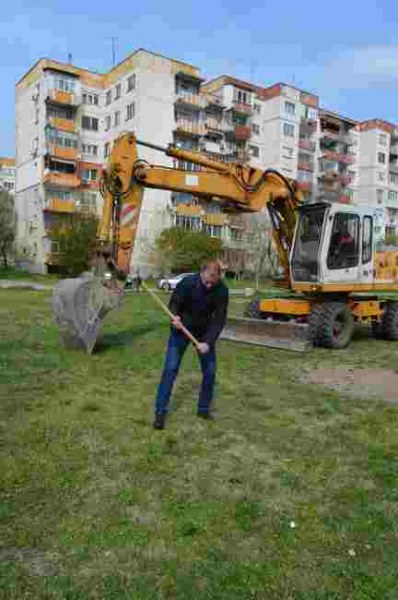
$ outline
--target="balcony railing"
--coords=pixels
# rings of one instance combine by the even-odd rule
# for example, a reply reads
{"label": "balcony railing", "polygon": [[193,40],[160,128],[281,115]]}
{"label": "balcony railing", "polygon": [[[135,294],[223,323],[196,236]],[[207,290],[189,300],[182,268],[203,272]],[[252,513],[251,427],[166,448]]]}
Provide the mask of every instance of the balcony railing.
{"label": "balcony railing", "polygon": [[298,169],[301,170],[308,171],[312,171],[314,170],[314,166],[313,163],[305,161],[299,161],[298,164]]}
{"label": "balcony railing", "polygon": [[46,198],[45,205],[45,210],[53,212],[70,213],[74,212],[75,208],[75,204],[74,200],[65,200],[60,198],[54,197]]}
{"label": "balcony railing", "polygon": [[349,195],[345,194],[340,194],[338,198],[338,202],[342,204],[350,204],[351,202],[351,198]]}
{"label": "balcony railing", "polygon": [[234,111],[243,115],[251,115],[253,109],[252,105],[247,103],[241,102],[236,99],[233,100],[233,105]]}
{"label": "balcony railing", "polygon": [[297,188],[302,191],[308,191],[311,189],[312,185],[312,183],[308,181],[297,181]]}
{"label": "balcony railing", "polygon": [[239,140],[244,141],[250,139],[252,131],[250,127],[245,125],[236,125],[234,131],[236,139]]}
{"label": "balcony railing", "polygon": [[177,96],[176,103],[185,105],[199,109],[204,108],[206,104],[206,100],[198,94],[185,93],[181,92],[177,92]]}
{"label": "balcony railing", "polygon": [[303,149],[309,150],[313,152],[316,148],[316,143],[308,139],[302,138],[300,138],[298,143],[299,147]]}
{"label": "balcony railing", "polygon": [[49,125],[54,128],[64,131],[72,133],[76,131],[76,123],[74,120],[55,117],[49,117],[48,120]]}
{"label": "balcony railing", "polygon": [[77,106],[80,102],[80,96],[75,93],[66,92],[56,89],[51,89],[48,93],[48,99],[56,103],[66,105],[73,106]]}
{"label": "balcony railing", "polygon": [[223,128],[223,124],[222,121],[213,118],[210,118],[206,119],[205,124],[206,129],[213,131],[219,132],[221,133]]}
{"label": "balcony railing", "polygon": [[337,141],[341,140],[340,139],[340,133],[324,129],[325,130],[321,130],[321,136],[323,137]]}
{"label": "balcony railing", "polygon": [[79,156],[80,156],[80,152],[77,148],[65,147],[59,145],[53,144],[48,144],[48,152],[52,157],[59,158],[66,160],[74,161],[78,160]]}
{"label": "balcony railing", "polygon": [[338,160],[342,163],[347,164],[351,164],[355,163],[356,159],[357,158],[353,155],[343,154],[339,154],[339,156]]}
{"label": "balcony railing", "polygon": [[195,123],[191,121],[187,120],[178,119],[176,125],[176,130],[183,133],[192,135],[199,136],[205,135],[206,131],[205,125],[200,123]]}
{"label": "balcony railing", "polygon": [[48,171],[44,176],[43,180],[44,184],[56,186],[60,187],[73,188],[79,187],[80,183],[80,178],[75,174],[67,173],[63,173],[55,171]]}
{"label": "balcony railing", "polygon": [[341,176],[340,180],[343,185],[351,185],[354,181],[354,177],[348,175],[345,175]]}

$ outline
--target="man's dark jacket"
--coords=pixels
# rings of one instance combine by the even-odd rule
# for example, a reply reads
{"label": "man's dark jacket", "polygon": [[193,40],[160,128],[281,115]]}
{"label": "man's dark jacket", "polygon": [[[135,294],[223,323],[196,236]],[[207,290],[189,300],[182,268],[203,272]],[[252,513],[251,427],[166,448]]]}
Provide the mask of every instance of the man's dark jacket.
{"label": "man's dark jacket", "polygon": [[225,324],[227,314],[229,295],[228,288],[221,280],[212,288],[208,290],[203,284],[199,273],[184,278],[176,287],[170,300],[169,307],[174,314],[180,316],[183,323],[199,341],[208,343],[210,346],[215,343]]}

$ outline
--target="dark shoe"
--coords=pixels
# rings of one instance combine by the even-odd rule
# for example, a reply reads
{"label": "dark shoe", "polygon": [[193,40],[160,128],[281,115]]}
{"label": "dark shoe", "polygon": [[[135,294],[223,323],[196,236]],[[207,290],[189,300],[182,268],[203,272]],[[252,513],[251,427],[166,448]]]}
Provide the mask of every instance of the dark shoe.
{"label": "dark shoe", "polygon": [[215,420],[213,415],[211,413],[207,412],[199,412],[198,411],[197,416],[206,420],[210,420],[213,421]]}
{"label": "dark shoe", "polygon": [[155,419],[153,423],[153,428],[156,429],[160,430],[165,428],[165,421],[166,415],[164,414],[156,414],[155,417]]}

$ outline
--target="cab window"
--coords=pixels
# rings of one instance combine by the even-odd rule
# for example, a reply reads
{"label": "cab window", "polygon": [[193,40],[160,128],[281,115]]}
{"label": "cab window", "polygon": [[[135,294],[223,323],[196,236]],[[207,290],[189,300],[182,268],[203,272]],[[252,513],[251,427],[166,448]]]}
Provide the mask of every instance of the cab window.
{"label": "cab window", "polygon": [[327,261],[327,265],[329,269],[336,269],[351,268],[359,265],[359,244],[360,222],[359,216],[347,213],[337,213],[334,218],[333,226]]}

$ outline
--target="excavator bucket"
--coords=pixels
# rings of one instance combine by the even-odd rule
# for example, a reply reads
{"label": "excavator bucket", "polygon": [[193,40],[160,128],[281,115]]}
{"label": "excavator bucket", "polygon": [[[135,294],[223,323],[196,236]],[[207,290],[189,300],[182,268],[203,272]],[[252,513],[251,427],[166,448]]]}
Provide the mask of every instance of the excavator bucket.
{"label": "excavator bucket", "polygon": [[308,325],[288,322],[282,322],[249,318],[229,317],[225,326],[221,334],[221,339],[242,343],[300,352],[308,351],[311,345],[308,334]]}
{"label": "excavator bucket", "polygon": [[123,290],[105,287],[101,278],[96,277],[90,273],[85,273],[77,278],[65,279],[55,286],[53,296],[53,309],[60,332],[61,343],[64,347],[85,349],[88,354],[92,353],[101,333],[104,316],[111,310],[119,305],[123,296]]}

